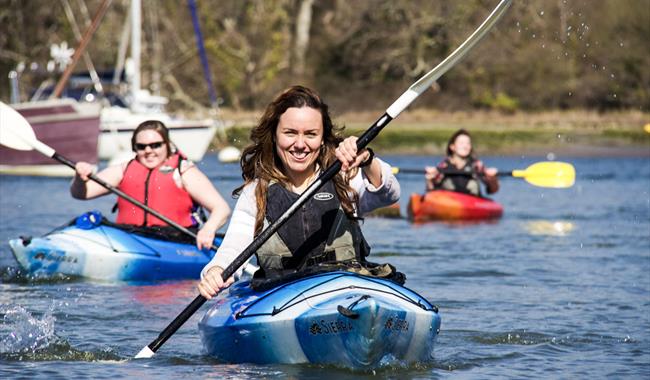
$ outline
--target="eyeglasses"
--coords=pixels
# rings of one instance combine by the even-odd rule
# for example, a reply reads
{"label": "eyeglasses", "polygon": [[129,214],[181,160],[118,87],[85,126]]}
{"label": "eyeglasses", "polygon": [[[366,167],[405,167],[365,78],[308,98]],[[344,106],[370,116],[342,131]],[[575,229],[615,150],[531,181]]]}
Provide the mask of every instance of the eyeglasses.
{"label": "eyeglasses", "polygon": [[135,146],[136,150],[140,151],[144,151],[147,147],[150,147],[152,149],[157,149],[161,147],[164,143],[163,141],[157,141],[159,142],[155,142],[146,144],[139,143],[135,143]]}

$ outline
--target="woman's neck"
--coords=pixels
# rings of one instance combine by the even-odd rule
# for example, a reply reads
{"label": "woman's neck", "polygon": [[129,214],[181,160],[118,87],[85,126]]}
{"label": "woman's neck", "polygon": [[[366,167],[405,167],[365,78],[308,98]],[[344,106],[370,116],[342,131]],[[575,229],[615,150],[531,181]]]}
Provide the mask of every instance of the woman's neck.
{"label": "woman's neck", "polygon": [[316,175],[316,167],[313,171],[302,173],[296,173],[288,175],[290,182],[291,186],[290,190],[296,193],[301,193],[312,183],[314,178]]}
{"label": "woman's neck", "polygon": [[467,157],[464,158],[455,154],[450,157],[450,161],[457,169],[461,169],[464,168],[468,161]]}

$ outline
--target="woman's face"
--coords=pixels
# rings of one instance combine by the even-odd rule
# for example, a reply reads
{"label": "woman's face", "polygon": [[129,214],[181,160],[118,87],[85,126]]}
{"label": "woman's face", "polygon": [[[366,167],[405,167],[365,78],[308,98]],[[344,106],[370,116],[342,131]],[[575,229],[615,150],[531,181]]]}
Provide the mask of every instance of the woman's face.
{"label": "woman's face", "polygon": [[303,180],[314,173],[315,169],[315,162],[319,154],[321,145],[323,140],[323,131],[322,116],[319,110],[305,106],[300,108],[288,108],[281,116],[275,134],[275,141],[276,151],[284,166],[285,174],[293,180]]}
{"label": "woman's face", "polygon": [[456,155],[462,158],[468,158],[472,150],[472,146],[470,137],[466,135],[462,134],[456,138],[454,142],[450,147],[451,151]]}
{"label": "woman's face", "polygon": [[153,130],[143,130],[136,135],[135,141],[136,157],[139,162],[149,169],[153,169],[159,166],[167,159],[168,155],[167,147],[162,136],[157,132]]}

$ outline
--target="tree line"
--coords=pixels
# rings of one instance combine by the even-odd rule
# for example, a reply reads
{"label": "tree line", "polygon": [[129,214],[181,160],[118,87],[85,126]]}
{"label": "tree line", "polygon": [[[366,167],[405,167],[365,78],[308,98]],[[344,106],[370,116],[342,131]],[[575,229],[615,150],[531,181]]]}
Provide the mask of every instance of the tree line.
{"label": "tree line", "polygon": [[[197,0],[198,13],[211,73],[223,106],[239,109],[260,109],[282,88],[299,83],[314,87],[339,111],[384,109],[412,83],[452,52],[482,21],[497,4],[498,0],[363,0],[357,1],[335,0]],[[558,109],[637,110],[647,112],[650,104],[650,0],[516,0],[504,17],[468,57],[439,80],[432,91],[427,92],[413,106],[448,110],[493,109],[508,112]],[[82,33],[101,0],[0,0],[0,100],[9,100],[10,86],[7,74],[23,63],[20,91],[23,101],[44,78],[56,79],[61,70],[48,71],[45,64],[50,58],[51,45],[66,41],[71,46],[77,46],[73,23],[64,8],[68,6]],[[174,0],[142,0],[142,84],[152,91],[170,97],[176,108],[209,106],[208,88],[203,74],[187,2]],[[97,70],[109,70],[114,67],[129,10],[129,1],[113,0],[87,50]],[[82,59],[76,66],[77,71],[87,70]]]}

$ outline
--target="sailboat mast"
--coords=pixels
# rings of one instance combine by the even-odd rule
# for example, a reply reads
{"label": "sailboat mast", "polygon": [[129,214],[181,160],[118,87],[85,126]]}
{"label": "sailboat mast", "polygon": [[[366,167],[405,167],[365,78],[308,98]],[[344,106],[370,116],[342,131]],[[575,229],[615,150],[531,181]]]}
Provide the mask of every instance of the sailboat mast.
{"label": "sailboat mast", "polygon": [[137,95],[141,87],[140,67],[141,45],[141,0],[131,0],[131,56],[133,67],[131,88],[131,92],[134,102],[137,98]]}

